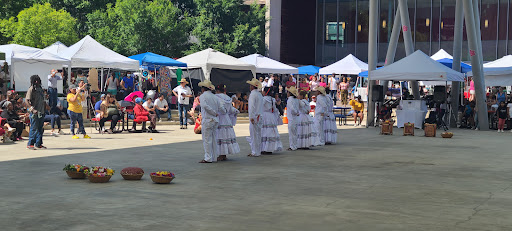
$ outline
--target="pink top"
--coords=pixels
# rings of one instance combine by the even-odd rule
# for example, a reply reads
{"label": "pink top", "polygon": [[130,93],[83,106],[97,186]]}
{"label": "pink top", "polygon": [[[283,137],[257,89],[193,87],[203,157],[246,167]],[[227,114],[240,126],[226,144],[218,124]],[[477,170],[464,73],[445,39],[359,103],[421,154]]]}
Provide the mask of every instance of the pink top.
{"label": "pink top", "polygon": [[316,91],[318,86],[319,86],[319,82],[314,81],[310,81],[309,84],[311,86],[311,90]]}
{"label": "pink top", "polygon": [[309,84],[305,83],[301,83],[299,84],[300,90],[309,91]]}
{"label": "pink top", "polygon": [[320,81],[319,86],[321,86],[325,88],[327,87],[327,84],[325,82],[321,82]]}
{"label": "pink top", "polygon": [[474,82],[472,79],[470,82],[470,88],[468,89],[472,90],[475,90],[474,86]]}
{"label": "pink top", "polygon": [[342,82],[338,85],[340,86],[340,90],[347,90],[349,86],[349,83],[345,82],[346,83]]}

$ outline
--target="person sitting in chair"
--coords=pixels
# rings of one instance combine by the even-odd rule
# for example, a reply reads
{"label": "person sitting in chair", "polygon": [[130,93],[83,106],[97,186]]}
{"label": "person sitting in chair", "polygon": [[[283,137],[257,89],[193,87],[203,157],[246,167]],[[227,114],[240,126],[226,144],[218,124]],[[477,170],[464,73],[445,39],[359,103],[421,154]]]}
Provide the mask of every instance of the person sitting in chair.
{"label": "person sitting in chair", "polygon": [[136,104],[134,108],[135,118],[135,120],[147,121],[149,120],[151,124],[149,128],[150,131],[152,131],[156,129],[156,114],[150,114],[142,105],[142,98],[136,98],[135,101]]}
{"label": "person sitting in chair", "polygon": [[101,104],[100,108],[100,112],[101,118],[99,122],[100,128],[100,132],[103,131],[103,128],[106,121],[110,120],[111,122],[110,129],[106,130],[108,134],[112,134],[118,122],[121,118],[120,113],[120,106],[113,95],[110,93],[108,93],[105,98]]}

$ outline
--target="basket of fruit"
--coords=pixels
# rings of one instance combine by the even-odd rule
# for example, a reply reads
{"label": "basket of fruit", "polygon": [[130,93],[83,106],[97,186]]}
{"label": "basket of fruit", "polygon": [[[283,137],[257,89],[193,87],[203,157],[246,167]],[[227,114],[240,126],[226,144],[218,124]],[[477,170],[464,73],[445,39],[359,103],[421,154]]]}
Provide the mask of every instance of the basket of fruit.
{"label": "basket of fruit", "polygon": [[175,177],[176,176],[172,173],[167,171],[157,171],[159,172],[154,172],[150,174],[151,178],[154,183],[161,184],[169,184]]}
{"label": "basket of fruit", "polygon": [[453,133],[451,132],[444,132],[440,135],[444,138],[452,138],[453,137]]}
{"label": "basket of fruit", "polygon": [[136,167],[129,167],[122,169],[120,173],[122,177],[126,180],[140,180],[144,174],[144,173],[143,169]]}
{"label": "basket of fruit", "polygon": [[63,169],[63,171],[66,171],[67,175],[72,179],[84,179],[86,178],[86,174],[84,172],[87,168],[87,170],[89,169],[88,167],[84,165],[74,164],[67,164]]}
{"label": "basket of fruit", "polygon": [[104,183],[108,182],[114,173],[115,171],[112,169],[99,166],[94,166],[96,167],[92,167],[88,170],[84,172],[87,174],[88,178],[91,183]]}

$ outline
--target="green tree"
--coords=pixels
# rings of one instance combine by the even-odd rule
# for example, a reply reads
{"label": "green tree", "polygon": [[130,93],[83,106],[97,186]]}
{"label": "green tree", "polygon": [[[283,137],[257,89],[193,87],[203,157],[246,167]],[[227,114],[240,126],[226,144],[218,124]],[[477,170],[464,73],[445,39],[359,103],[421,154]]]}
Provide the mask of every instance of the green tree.
{"label": "green tree", "polygon": [[60,41],[66,44],[72,44],[79,40],[75,29],[76,21],[69,13],[63,10],[56,11],[48,2],[44,4],[35,4],[31,7],[20,11],[17,17],[13,17],[0,21],[0,32],[11,41],[8,42],[34,47],[43,48],[57,41]]}
{"label": "green tree", "polygon": [[188,53],[196,52],[210,47],[234,56],[239,57],[255,53],[265,54],[265,25],[267,20],[265,14],[266,8],[260,6],[255,3],[249,6],[243,4],[243,0],[196,0],[197,9],[197,15],[195,18],[195,26],[191,34],[199,41],[192,45]]}
{"label": "green tree", "polygon": [[148,51],[172,57],[180,57],[188,47],[189,32],[191,29],[191,19],[186,12],[185,14],[171,2],[167,0],[155,0],[151,1],[143,0],[117,0],[115,6],[111,4],[107,4],[107,9],[103,11],[96,11],[88,15],[88,20],[87,24],[90,34],[101,43],[117,52],[126,55],[131,55]]}

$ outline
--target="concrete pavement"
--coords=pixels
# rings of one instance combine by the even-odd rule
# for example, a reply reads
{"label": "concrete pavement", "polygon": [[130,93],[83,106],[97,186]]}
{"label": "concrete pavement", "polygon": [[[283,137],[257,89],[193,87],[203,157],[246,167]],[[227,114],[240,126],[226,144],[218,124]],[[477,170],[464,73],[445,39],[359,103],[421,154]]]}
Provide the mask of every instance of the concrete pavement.
{"label": "concrete pavement", "polygon": [[[512,158],[510,153],[512,133],[481,132],[456,129],[454,139],[430,138],[422,137],[422,130],[416,130],[417,137],[401,136],[401,130],[395,130],[394,136],[380,136],[376,128],[354,128],[346,125],[339,131],[339,145],[321,147],[308,151],[282,152],[274,155],[255,158],[246,157],[249,148],[244,136],[249,135],[247,124],[235,126],[242,152],[225,163],[199,164],[203,154],[201,136],[193,134],[191,129],[181,130],[176,126],[162,126],[160,134],[127,134],[102,135],[91,133],[92,140],[73,140],[68,136],[43,138],[48,150],[27,151],[24,143],[4,145],[0,144],[0,225],[3,230],[269,230],[510,230],[512,226],[511,166]],[[110,166],[117,171],[108,184],[93,184],[85,180],[70,180],[61,169],[68,163]],[[119,174],[121,168],[138,165],[147,173],[140,182],[124,181]],[[171,170],[178,177],[169,185],[152,184],[148,174],[158,170]],[[279,126],[284,147],[288,146],[287,127]]]}

